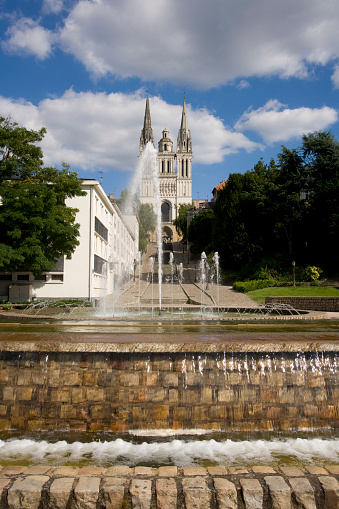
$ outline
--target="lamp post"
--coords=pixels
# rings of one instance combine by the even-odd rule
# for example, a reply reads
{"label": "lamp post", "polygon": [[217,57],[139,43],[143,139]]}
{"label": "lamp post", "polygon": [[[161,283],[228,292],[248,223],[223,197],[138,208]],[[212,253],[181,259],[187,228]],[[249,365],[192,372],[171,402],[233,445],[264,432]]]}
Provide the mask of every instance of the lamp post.
{"label": "lamp post", "polygon": [[296,263],[293,259],[292,263],[293,273],[293,285],[294,287],[296,286],[295,273],[295,269]]}

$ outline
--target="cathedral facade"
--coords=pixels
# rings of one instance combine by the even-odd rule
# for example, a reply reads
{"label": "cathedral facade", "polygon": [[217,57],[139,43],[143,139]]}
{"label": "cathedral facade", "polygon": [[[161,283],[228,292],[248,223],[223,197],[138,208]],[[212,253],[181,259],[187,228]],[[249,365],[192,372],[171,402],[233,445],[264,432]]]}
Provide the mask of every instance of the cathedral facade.
{"label": "cathedral facade", "polygon": [[[177,139],[177,149],[175,153],[173,150],[173,142],[169,136],[169,131],[165,128],[162,132],[162,137],[158,144],[157,160],[160,192],[162,224],[162,234],[163,238],[168,238],[174,241],[178,240],[178,236],[172,220],[176,219],[179,208],[181,204],[192,204],[192,162],[193,156],[191,134],[188,128],[188,121],[187,117],[186,104],[184,99],[181,122]],[[145,110],[144,125],[141,131],[139,151],[139,157],[149,141],[154,145],[154,139],[151,121],[149,98],[147,97]],[[140,199],[141,203],[148,203],[155,207],[156,202],[152,177],[146,174],[142,178],[140,186]]]}

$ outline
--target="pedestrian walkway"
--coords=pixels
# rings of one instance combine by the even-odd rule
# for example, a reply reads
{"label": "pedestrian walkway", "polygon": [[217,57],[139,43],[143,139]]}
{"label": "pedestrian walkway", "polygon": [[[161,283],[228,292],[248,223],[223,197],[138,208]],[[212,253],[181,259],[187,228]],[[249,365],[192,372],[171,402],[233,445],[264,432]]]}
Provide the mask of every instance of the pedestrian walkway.
{"label": "pedestrian walkway", "polygon": [[[168,263],[163,264],[163,280],[159,294],[157,251],[156,245],[151,243],[142,258],[140,270],[137,269],[135,279],[126,283],[120,290],[119,295],[114,295],[115,306],[131,308],[139,307],[146,308],[159,305],[160,297],[162,306],[167,307],[183,308],[188,306],[195,307],[235,308],[239,309],[258,308],[258,304],[246,295],[233,290],[231,286],[210,284],[203,286],[199,280],[199,261],[193,261],[189,258],[186,250],[184,251],[181,243],[173,243],[173,267]],[[183,283],[179,284],[180,263],[182,265]]]}

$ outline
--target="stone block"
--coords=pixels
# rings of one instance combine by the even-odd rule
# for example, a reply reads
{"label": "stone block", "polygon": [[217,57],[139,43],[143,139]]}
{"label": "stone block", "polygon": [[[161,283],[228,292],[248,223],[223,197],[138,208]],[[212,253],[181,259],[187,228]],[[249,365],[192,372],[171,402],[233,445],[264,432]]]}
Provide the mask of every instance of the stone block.
{"label": "stone block", "polygon": [[328,475],[328,473],[326,469],[322,467],[316,466],[306,466],[305,468],[307,472],[308,472],[313,475]]}
{"label": "stone block", "polygon": [[61,467],[56,467],[53,473],[53,476],[68,477],[74,477],[78,471],[79,470],[78,467],[64,466],[59,466]]}
{"label": "stone block", "polygon": [[326,470],[332,474],[337,475],[339,475],[339,465],[326,465]]}
{"label": "stone block", "polygon": [[234,475],[241,474],[248,474],[249,472],[247,468],[239,466],[240,467],[229,467],[228,469],[230,473],[230,474]]}
{"label": "stone block", "polygon": [[183,478],[182,483],[183,491],[186,505],[186,509],[205,509],[210,507],[211,503],[211,494],[205,479],[202,477],[198,476],[196,477],[187,477]]}
{"label": "stone block", "polygon": [[12,476],[17,476],[23,473],[27,470],[27,467],[26,466],[14,465],[13,466],[9,466],[5,467],[1,470],[1,475]]}
{"label": "stone block", "polygon": [[326,475],[328,476],[319,476],[318,478],[322,486],[325,496],[325,509],[338,509],[339,505],[339,484],[337,479],[333,477]]}
{"label": "stone block", "polygon": [[237,497],[237,493],[236,486],[231,482],[226,479],[218,478],[214,478],[214,485],[216,492],[216,496],[218,504],[218,509],[238,509]]}
{"label": "stone block", "polygon": [[169,416],[169,406],[165,405],[155,405],[152,409],[152,419],[155,420],[167,420]]}
{"label": "stone block", "polygon": [[41,494],[43,487],[50,479],[48,476],[30,476],[26,478],[19,478],[15,480],[12,486],[8,491],[8,505],[10,509],[38,509],[41,501]]}
{"label": "stone block", "polygon": [[178,472],[178,470],[176,466],[163,466],[158,468],[158,476],[161,477],[172,477],[177,476]]}
{"label": "stone block", "polygon": [[16,393],[16,399],[20,401],[29,401],[32,399],[33,389],[32,387],[18,387]]}
{"label": "stone block", "polygon": [[272,467],[266,466],[253,466],[252,469],[253,472],[259,474],[275,474],[276,472]]}
{"label": "stone block", "polygon": [[211,466],[213,467],[208,467],[207,470],[210,476],[222,476],[227,475],[227,468],[223,466]]}
{"label": "stone block", "polygon": [[85,386],[91,386],[95,385],[95,379],[96,379],[94,371],[84,371],[82,375],[82,385]]}
{"label": "stone block", "polygon": [[171,372],[169,373],[164,373],[162,377],[164,387],[178,387],[178,375],[175,373]]}
{"label": "stone block", "polygon": [[156,486],[157,508],[160,509],[172,509],[177,507],[177,490],[176,483],[174,479],[162,478],[156,479]]}
{"label": "stone block", "polygon": [[76,476],[78,477],[95,476],[100,476],[105,474],[106,469],[102,467],[89,466],[85,466],[78,469]]}
{"label": "stone block", "polygon": [[145,479],[133,479],[131,483],[130,489],[130,493],[132,500],[132,506],[139,509],[151,509],[152,493],[152,481]]}
{"label": "stone block", "polygon": [[96,509],[97,503],[99,496],[100,478],[95,477],[91,477],[81,476],[74,490],[74,494],[76,501],[77,505],[77,509]]}
{"label": "stone block", "polygon": [[240,478],[240,482],[242,489],[243,498],[245,502],[246,509],[263,509],[263,490],[258,480],[256,479],[244,478]]}
{"label": "stone block", "polygon": [[139,476],[153,476],[154,474],[153,469],[150,467],[148,467],[138,466],[134,468],[134,475]]}
{"label": "stone block", "polygon": [[6,488],[10,482],[10,479],[6,478],[0,478],[0,500],[1,500],[4,488]]}
{"label": "stone block", "polygon": [[268,486],[272,505],[272,509],[292,509],[291,489],[290,488],[285,481],[282,476],[275,476],[271,475],[264,478],[266,483]]}
{"label": "stone block", "polygon": [[6,400],[11,401],[15,400],[15,395],[14,388],[12,387],[4,387],[3,390],[3,400],[6,401]]}
{"label": "stone block", "polygon": [[183,470],[184,476],[190,477],[188,476],[206,476],[207,474],[206,468],[202,467],[197,467],[194,466],[190,467],[183,467]]}
{"label": "stone block", "polygon": [[49,494],[49,501],[50,507],[53,507],[53,509],[66,509],[71,493],[74,481],[74,477],[65,477],[61,478],[54,479],[50,487]]}
{"label": "stone block", "polygon": [[81,385],[81,380],[79,372],[75,370],[65,370],[63,380],[63,384],[66,386],[77,386]]}
{"label": "stone block", "polygon": [[106,509],[121,509],[123,506],[125,487],[127,480],[123,478],[114,477],[105,477],[103,481],[102,488],[104,496],[105,506]]}
{"label": "stone block", "polygon": [[288,480],[292,488],[295,500],[295,504],[297,508],[306,509],[316,509],[316,505],[313,488],[308,480],[304,477],[292,477]]}
{"label": "stone block", "polygon": [[1,384],[6,383],[8,382],[9,378],[8,370],[6,369],[0,369],[0,382]]}
{"label": "stone block", "polygon": [[105,477],[110,476],[128,476],[133,474],[133,469],[127,466],[121,465],[116,465],[118,466],[114,466],[107,469],[105,473]]}
{"label": "stone block", "polygon": [[105,398],[104,389],[102,388],[87,388],[86,391],[86,400],[89,401],[103,401]]}
{"label": "stone block", "polygon": [[42,475],[53,472],[54,468],[49,466],[43,465],[34,465],[29,467],[28,467],[26,471],[25,472],[25,476],[28,475]]}
{"label": "stone block", "polygon": [[286,477],[298,477],[303,476],[305,475],[303,471],[300,468],[296,467],[281,467],[280,469]]}
{"label": "stone block", "polygon": [[72,404],[75,404],[84,402],[86,398],[85,397],[85,391],[83,388],[79,387],[75,387],[71,389],[71,400]]}

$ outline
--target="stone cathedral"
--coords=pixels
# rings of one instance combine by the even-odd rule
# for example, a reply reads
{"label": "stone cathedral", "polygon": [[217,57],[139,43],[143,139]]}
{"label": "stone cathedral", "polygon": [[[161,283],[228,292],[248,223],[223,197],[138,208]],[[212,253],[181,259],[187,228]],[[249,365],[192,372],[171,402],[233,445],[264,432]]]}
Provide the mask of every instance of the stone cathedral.
{"label": "stone cathedral", "polygon": [[[186,106],[185,99],[184,99],[180,129],[179,130],[177,140],[177,151],[173,152],[173,142],[169,136],[169,131],[165,128],[162,132],[163,137],[158,143],[158,150],[157,157],[161,203],[162,225],[162,236],[174,240],[178,240],[178,236],[175,228],[172,223],[177,216],[177,212],[181,204],[192,204],[192,161],[193,157],[191,135],[188,125]],[[139,157],[149,141],[154,145],[154,139],[151,121],[149,99],[147,96],[144,120],[144,125],[141,131],[139,153]],[[140,199],[141,203],[150,203],[155,209],[155,199],[152,179],[148,175],[144,175],[141,182],[140,189]]]}

